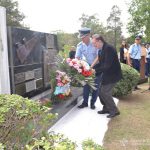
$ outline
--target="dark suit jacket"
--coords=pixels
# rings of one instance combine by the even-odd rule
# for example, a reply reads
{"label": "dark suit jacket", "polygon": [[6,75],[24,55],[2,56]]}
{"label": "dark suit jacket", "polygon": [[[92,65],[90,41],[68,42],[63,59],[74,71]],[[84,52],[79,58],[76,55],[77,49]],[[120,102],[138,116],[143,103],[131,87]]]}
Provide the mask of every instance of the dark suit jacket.
{"label": "dark suit jacket", "polygon": [[95,65],[94,68],[96,72],[96,75],[98,75],[102,73],[103,73],[102,80],[102,84],[104,84],[104,85],[118,82],[122,77],[121,68],[118,58],[117,52],[116,52],[115,48],[114,48],[110,45],[106,43],[104,43],[101,53],[100,59],[98,64]]}

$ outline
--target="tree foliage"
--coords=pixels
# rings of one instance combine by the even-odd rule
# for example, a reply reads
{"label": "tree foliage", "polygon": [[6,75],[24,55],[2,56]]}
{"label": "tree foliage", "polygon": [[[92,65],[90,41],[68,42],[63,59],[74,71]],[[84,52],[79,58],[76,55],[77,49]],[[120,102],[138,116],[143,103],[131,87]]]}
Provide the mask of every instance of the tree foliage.
{"label": "tree foliage", "polygon": [[111,10],[110,15],[107,20],[107,26],[108,32],[112,33],[108,35],[110,35],[114,38],[111,39],[113,39],[111,43],[113,45],[116,47],[117,43],[120,44],[121,40],[121,36],[122,32],[121,30],[122,24],[120,19],[121,11],[117,5],[114,5]]}
{"label": "tree foliage", "polygon": [[79,41],[78,37],[78,33],[73,33],[75,34],[69,33],[64,33],[63,31],[59,31],[55,34],[57,34],[58,42],[58,44],[59,50],[63,50],[65,45],[66,45],[70,46],[68,47],[75,46],[77,45]]}
{"label": "tree foliage", "polygon": [[96,14],[89,16],[85,14],[82,14],[81,18],[79,18],[79,21],[81,21],[81,27],[87,27],[91,28],[91,34],[97,34],[95,33],[99,34],[104,35],[104,34],[106,30],[102,23],[100,23],[99,19],[98,19]]}
{"label": "tree foliage", "polygon": [[137,0],[132,0],[129,6],[129,9],[128,10],[131,16],[130,20],[128,24],[128,30],[131,35],[134,36],[139,33],[143,31],[141,30],[145,30],[145,34],[147,42],[148,41],[150,41],[150,0],[141,0],[143,1]]}
{"label": "tree foliage", "polygon": [[25,15],[21,12],[19,11],[18,7],[18,3],[17,1],[9,0],[0,0],[0,6],[2,6],[6,8],[6,12],[7,24],[9,26],[24,27],[26,26],[22,23],[22,22],[25,17]]}
{"label": "tree foliage", "polygon": [[104,26],[103,23],[101,23],[97,16],[97,14],[94,14],[90,16],[85,14],[81,14],[83,15],[79,18],[79,20],[81,23],[81,27],[87,27],[91,28],[91,34],[95,34],[96,33],[102,35],[106,41],[114,46],[119,45],[120,45],[121,40],[122,38],[121,33],[122,35],[121,28],[122,24],[120,20],[121,11],[120,10],[118,6],[114,5],[111,10],[110,15],[107,20],[107,26]]}

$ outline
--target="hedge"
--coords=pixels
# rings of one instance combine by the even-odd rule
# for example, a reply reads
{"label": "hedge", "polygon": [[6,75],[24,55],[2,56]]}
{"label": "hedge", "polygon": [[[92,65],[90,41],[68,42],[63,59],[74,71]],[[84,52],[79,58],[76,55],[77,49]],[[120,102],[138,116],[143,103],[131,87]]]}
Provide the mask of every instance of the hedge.
{"label": "hedge", "polygon": [[32,140],[32,138],[44,136],[42,135],[46,134],[47,130],[55,117],[56,116],[48,112],[50,110],[46,107],[41,106],[36,102],[22,97],[18,95],[7,95],[3,94],[5,95],[0,95],[0,142],[6,146],[6,149],[21,149]]}
{"label": "hedge", "polygon": [[129,94],[132,93],[133,88],[138,84],[140,77],[139,73],[133,68],[125,64],[122,64],[121,62],[121,66],[122,74],[123,78],[117,83],[113,91],[113,95],[118,97],[119,96],[124,96]]}

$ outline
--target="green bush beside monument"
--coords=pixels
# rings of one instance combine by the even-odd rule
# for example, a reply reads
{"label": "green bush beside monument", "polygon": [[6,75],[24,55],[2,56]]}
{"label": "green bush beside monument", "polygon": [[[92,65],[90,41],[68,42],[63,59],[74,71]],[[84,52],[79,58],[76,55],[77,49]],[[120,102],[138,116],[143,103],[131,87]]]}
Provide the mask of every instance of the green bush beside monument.
{"label": "green bush beside monument", "polygon": [[129,66],[125,64],[122,64],[121,62],[121,66],[123,78],[117,83],[113,91],[113,95],[118,97],[119,96],[124,96],[129,94],[132,93],[133,88],[138,84],[140,77],[139,73],[136,70]]}

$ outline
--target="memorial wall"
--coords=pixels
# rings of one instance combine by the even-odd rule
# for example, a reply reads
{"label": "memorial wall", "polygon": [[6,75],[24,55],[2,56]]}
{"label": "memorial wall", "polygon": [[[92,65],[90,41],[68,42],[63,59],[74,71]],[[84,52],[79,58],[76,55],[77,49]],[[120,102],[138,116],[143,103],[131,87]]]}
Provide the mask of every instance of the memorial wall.
{"label": "memorial wall", "polygon": [[21,95],[25,97],[31,97],[49,88],[50,88],[49,77],[49,73],[52,67],[53,67],[54,59],[56,55],[58,50],[57,47],[57,39],[56,35],[45,33],[39,32],[23,29],[11,27],[8,27],[8,41],[9,63],[10,72],[11,84],[11,93],[15,93]]}

